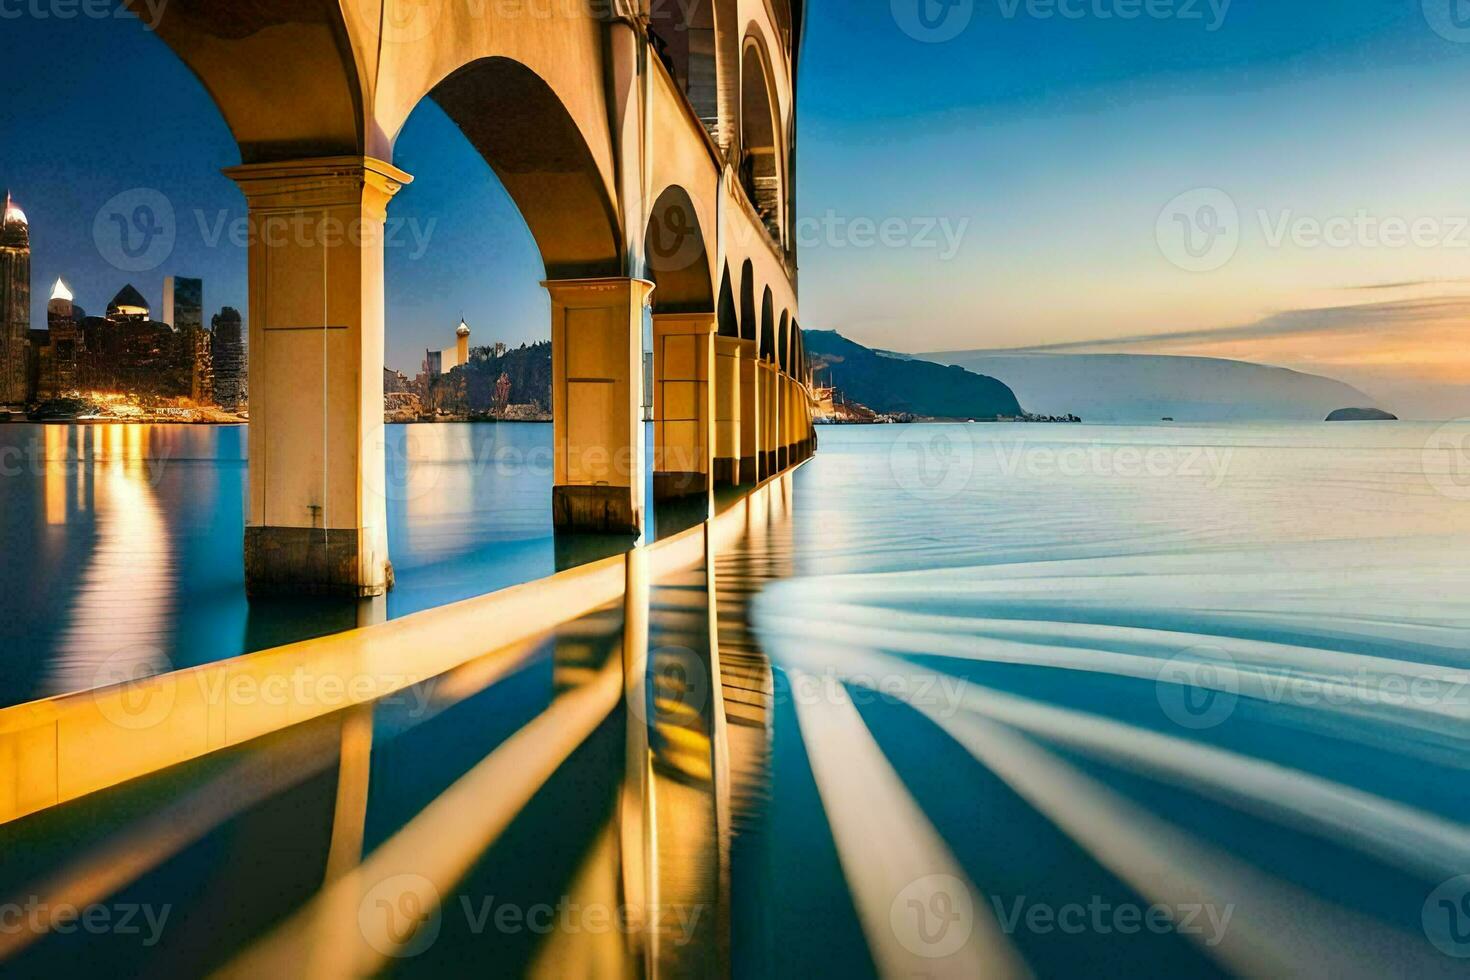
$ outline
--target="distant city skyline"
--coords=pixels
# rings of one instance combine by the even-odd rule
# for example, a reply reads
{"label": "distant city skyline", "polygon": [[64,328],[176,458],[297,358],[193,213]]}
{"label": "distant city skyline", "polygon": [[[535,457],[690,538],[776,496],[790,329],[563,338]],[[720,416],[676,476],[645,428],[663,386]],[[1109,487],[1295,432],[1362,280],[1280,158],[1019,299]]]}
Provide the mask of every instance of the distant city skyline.
{"label": "distant city skyline", "polygon": [[[1169,17],[1100,17],[1098,4],[1072,4],[1083,16],[1041,15],[1038,5],[961,4],[945,9],[946,30],[921,29],[896,14],[904,5],[812,2],[804,55],[797,188],[803,327],[837,330],[868,346],[911,351],[1095,345],[1094,349],[1224,356],[1311,370],[1349,381],[1415,414],[1470,414],[1470,360],[1454,329],[1466,312],[1462,276],[1470,235],[1454,233],[1470,208],[1458,191],[1470,136],[1451,124],[1470,71],[1470,48],[1413,2],[1347,5],[1328,14],[1313,6],[1254,3],[1167,4]],[[244,251],[223,232],[245,217],[242,198],[220,169],[239,161],[234,141],[202,88],[178,60],[136,21],[8,20],[14,87],[0,130],[0,176],[33,218],[36,282],[65,278],[87,307],[128,280],[156,301],[166,274],[202,277],[211,284],[210,306],[246,307]],[[486,165],[432,101],[424,100],[398,137],[394,163],[416,176],[389,211],[411,234],[387,255],[387,362],[410,370],[459,318],[513,345],[546,338],[549,318],[539,255],[524,223]],[[166,262],[141,272],[122,272],[98,253],[93,224],[107,202],[138,187],[166,193],[177,238]],[[1229,246],[1218,265],[1191,260],[1185,231]],[[1424,232],[1395,241],[1393,223]],[[44,297],[32,296],[33,321],[42,315]]]}

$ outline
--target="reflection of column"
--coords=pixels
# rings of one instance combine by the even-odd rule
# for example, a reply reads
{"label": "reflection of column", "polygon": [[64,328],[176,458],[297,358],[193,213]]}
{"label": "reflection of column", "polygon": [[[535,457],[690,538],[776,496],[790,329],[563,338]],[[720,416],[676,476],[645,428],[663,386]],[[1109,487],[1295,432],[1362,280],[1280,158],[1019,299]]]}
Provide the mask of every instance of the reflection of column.
{"label": "reflection of column", "polygon": [[[647,922],[648,904],[656,899],[649,894],[657,870],[653,865],[654,848],[652,839],[653,787],[648,730],[649,708],[647,690],[649,585],[646,550],[636,548],[626,553],[623,646],[623,670],[626,731],[625,777],[619,803],[619,824],[623,874],[623,902],[638,921]],[[651,941],[656,934],[650,929],[629,929],[629,954],[635,962],[651,963],[655,954]]]}
{"label": "reflection of column", "polygon": [[715,398],[715,435],[714,482],[720,485],[738,485],[741,481],[741,419],[740,340],[730,337],[716,337]]}
{"label": "reflection of column", "polygon": [[739,340],[738,344],[741,397],[740,412],[741,447],[740,454],[740,479],[746,483],[757,483],[764,475],[760,469],[760,429],[761,407],[759,372],[757,365],[757,348],[755,340]]}
{"label": "reflection of column", "polygon": [[638,278],[545,281],[552,300],[554,455],[553,518],[558,529],[640,534],[643,526],[643,429],[641,415],[641,345],[643,317],[653,285]]}
{"label": "reflection of column", "polygon": [[236,167],[225,172],[240,185],[249,205],[250,500],[245,547],[247,589],[253,594],[318,592],[361,596],[380,595],[393,585],[387,550],[382,411],[383,315],[383,227],[388,201],[411,177],[381,160],[346,156]]}
{"label": "reflection of column", "polygon": [[655,432],[654,494],[656,499],[705,494],[710,491],[713,459],[715,345],[716,319],[714,313],[654,315],[653,320],[655,386],[654,392]]}
{"label": "reflection of column", "polygon": [[374,708],[371,703],[352,708],[341,714],[340,751],[332,832],[325,879],[330,883],[356,867],[361,862],[369,788]]}
{"label": "reflection of column", "polygon": [[767,361],[759,361],[757,367],[761,377],[760,386],[762,402],[761,411],[761,465],[763,478],[771,476],[778,472],[776,447],[777,439],[778,410],[777,391],[778,375],[775,365]]}

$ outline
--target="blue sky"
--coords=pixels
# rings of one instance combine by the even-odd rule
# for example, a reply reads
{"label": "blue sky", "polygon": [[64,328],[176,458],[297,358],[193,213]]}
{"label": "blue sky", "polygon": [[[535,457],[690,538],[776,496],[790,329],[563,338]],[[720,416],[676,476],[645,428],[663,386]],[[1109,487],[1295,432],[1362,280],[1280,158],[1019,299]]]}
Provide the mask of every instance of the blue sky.
{"label": "blue sky", "polygon": [[[1463,161],[1470,157],[1470,134],[1460,116],[1470,69],[1470,46],[1435,32],[1431,19],[1452,0],[1234,0],[955,0],[936,44],[915,36],[917,3],[937,17],[939,0],[811,0],[801,69],[798,204],[806,244],[801,257],[802,325],[838,329],[865,343],[907,350],[1018,347],[1096,342],[1119,349],[1180,349],[1179,336],[1226,329],[1231,355],[1312,367],[1356,382],[1385,368],[1366,352],[1351,364],[1322,359],[1345,326],[1426,351],[1445,326],[1380,315],[1352,321],[1359,287],[1422,282],[1414,296],[1376,295],[1377,303],[1423,302],[1423,292],[1455,294],[1470,255],[1452,236],[1455,220],[1470,213]],[[244,250],[208,242],[208,227],[244,215],[239,194],[218,170],[239,160],[230,136],[200,86],[165,47],[133,21],[0,20],[8,78],[17,80],[0,111],[0,178],[31,216],[38,312],[56,275],[65,275],[85,307],[97,311],[128,280],[157,303],[167,273],[204,277],[207,307],[244,304]],[[389,363],[413,372],[425,346],[446,346],[461,314],[471,322],[477,342],[539,340],[548,333],[535,244],[491,173],[437,109],[425,102],[399,139],[395,162],[417,177],[393,205],[392,215],[430,232],[427,251],[392,250],[388,267]],[[92,242],[92,218],[112,195],[140,186],[162,189],[177,214],[177,246],[159,269],[131,274],[110,266]],[[1225,265],[1202,272],[1179,267],[1160,235],[1160,217],[1177,197],[1202,187],[1223,192],[1239,214],[1239,246]],[[1362,213],[1370,219],[1435,220],[1443,241],[1403,248],[1355,239],[1337,248],[1297,240],[1300,221],[1326,222]],[[847,230],[853,219],[900,222],[911,231],[903,245],[865,245]],[[1258,323],[1273,341],[1266,347],[1238,346]],[[1383,386],[1407,383],[1399,354]],[[1436,375],[1435,384],[1470,385],[1470,364],[1465,377]],[[1209,340],[1191,339],[1188,353],[1216,353]]]}

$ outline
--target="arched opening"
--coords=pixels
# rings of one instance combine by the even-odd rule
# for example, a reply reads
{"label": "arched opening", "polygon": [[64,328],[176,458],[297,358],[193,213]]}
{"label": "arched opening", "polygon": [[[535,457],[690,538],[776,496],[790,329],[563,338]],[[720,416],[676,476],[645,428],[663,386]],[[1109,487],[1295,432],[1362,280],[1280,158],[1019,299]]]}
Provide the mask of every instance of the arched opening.
{"label": "arched opening", "polygon": [[741,73],[741,152],[738,172],[742,185],[773,240],[784,245],[782,206],[784,200],[783,171],[779,148],[780,126],[776,109],[777,104],[764,51],[756,39],[750,38],[745,42]]}
{"label": "arched opening", "polygon": [[777,333],[777,363],[782,371],[789,373],[791,361],[790,354],[789,313],[783,310],[779,320],[779,325]]}
{"label": "arched opening", "polygon": [[671,186],[662,193],[653,206],[645,233],[644,245],[648,277],[656,286],[653,296],[654,315],[681,313],[711,313],[715,311],[706,241],[692,200],[683,188]]}
{"label": "arched opening", "polygon": [[468,64],[441,81],[429,95],[459,128],[494,171],[523,216],[540,250],[548,279],[567,279],[617,275],[620,271],[620,238],[615,210],[595,162],[577,126],[555,92],[532,70],[510,59],[494,57]]}
{"label": "arched opening", "polygon": [[654,51],[711,136],[718,141],[720,126],[718,60],[716,48],[715,12],[713,3],[655,3],[650,6],[648,32]]}
{"label": "arched opening", "polygon": [[755,293],[756,285],[753,264],[748,258],[742,268],[741,302],[739,323],[741,339],[754,340],[758,339],[758,326]]}
{"label": "arched opening", "polygon": [[[649,279],[653,280],[653,494],[656,507],[659,501],[708,495],[713,479],[714,391],[716,312],[705,239],[692,201],[685,189],[671,185],[656,200],[644,235]],[[659,528],[708,518],[707,503],[687,515],[661,511],[656,515]]]}
{"label": "arched opening", "polygon": [[739,317],[736,307],[728,264],[724,269],[721,279],[717,312],[718,332],[720,336],[736,338],[740,337]]}
{"label": "arched opening", "polygon": [[774,298],[772,290],[768,287],[764,291],[761,307],[759,343],[759,355],[764,360],[774,363],[776,359],[776,325],[774,317]]}

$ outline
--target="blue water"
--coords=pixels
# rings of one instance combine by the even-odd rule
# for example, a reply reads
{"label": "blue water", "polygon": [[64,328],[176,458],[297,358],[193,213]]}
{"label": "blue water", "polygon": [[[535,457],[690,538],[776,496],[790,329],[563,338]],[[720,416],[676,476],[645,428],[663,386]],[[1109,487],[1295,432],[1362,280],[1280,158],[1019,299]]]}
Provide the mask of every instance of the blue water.
{"label": "blue water", "polygon": [[[834,967],[853,973],[1027,969],[1042,975],[1464,975],[1470,940],[1470,704],[1470,423],[1450,425],[878,427],[825,430],[821,453],[796,476],[796,517],[758,545],[775,574],[753,601],[751,623],[773,666],[770,808],[736,867],[762,869],[740,892],[768,921],[817,921],[806,943],[785,946],[745,932],[743,971],[798,975]],[[1156,906],[1178,926],[1155,934],[1134,920]],[[955,953],[940,941],[963,930],[970,943]]]}
{"label": "blue water", "polygon": [[[95,686],[98,676],[115,677],[119,657],[147,673],[190,666],[403,615],[540,578],[564,567],[627,548],[632,540],[588,536],[557,539],[551,524],[551,425],[389,425],[387,487],[389,546],[398,584],[385,599],[363,603],[313,599],[246,602],[242,553],[247,490],[247,430],[243,427],[150,425],[0,426],[0,535],[7,559],[0,565],[0,623],[5,623],[5,656],[0,658],[0,706]],[[648,538],[656,537],[659,524],[681,527],[684,517],[671,508],[650,509]]]}
{"label": "blue water", "polygon": [[[795,474],[792,502],[718,562],[717,601],[731,777],[729,825],[721,824],[709,761],[708,582],[701,569],[656,584],[651,605],[650,830],[658,895],[687,910],[718,894],[720,832],[730,833],[729,918],[658,951],[667,973],[708,974],[728,954],[735,976],[1465,976],[1470,934],[1470,423],[1266,426],[902,426],[825,428],[820,453]],[[6,473],[3,520],[7,697],[87,683],[87,664],[120,648],[179,665],[359,621],[363,606],[248,606],[238,576],[244,472],[241,430],[54,428],[70,446],[86,439],[85,465]],[[183,973],[231,964],[319,894],[343,826],[349,719],[332,717],[0,828],[0,888],[6,896],[84,891],[141,842],[160,855],[113,897],[177,908],[164,943],[147,949],[128,937],[49,934],[26,945],[18,966],[48,974],[77,963]],[[549,431],[509,427],[430,427],[423,442],[398,443],[402,492],[392,495],[389,528],[399,587],[373,615],[394,615],[547,573],[562,563],[549,529],[549,476],[527,462]],[[497,962],[511,975],[610,956],[602,937],[557,930],[546,936],[470,929],[455,900],[497,896],[523,905],[615,890],[628,857],[608,845],[627,777],[625,741],[642,721],[619,709],[598,727],[444,900],[442,937],[383,972],[465,975]],[[488,689],[473,663],[439,686],[372,711],[361,824],[365,857],[414,825],[486,756],[615,656],[622,620],[615,609],[570,625]],[[435,847],[479,834],[476,812],[464,811]],[[169,831],[195,819],[202,837]]]}

